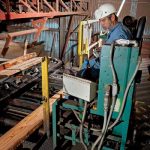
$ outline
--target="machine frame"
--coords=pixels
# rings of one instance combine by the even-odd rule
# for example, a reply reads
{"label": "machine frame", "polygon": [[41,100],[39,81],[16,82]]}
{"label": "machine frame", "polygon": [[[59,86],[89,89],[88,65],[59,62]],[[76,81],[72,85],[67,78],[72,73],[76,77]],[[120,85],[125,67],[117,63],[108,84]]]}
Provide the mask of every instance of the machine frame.
{"label": "machine frame", "polygon": [[[116,46],[114,50],[113,58],[113,62],[117,77],[118,84],[119,90],[115,107],[112,117],[111,121],[113,122],[117,117],[119,113],[123,99],[124,93],[128,83],[134,73],[135,70],[138,63],[139,49],[139,47],[128,47]],[[61,116],[60,109],[65,109],[79,111],[80,111],[82,115],[83,107],[84,100],[79,100],[77,104],[76,103],[75,105],[73,100],[65,99],[60,99],[62,100],[57,100],[53,105],[52,119],[53,121],[53,144],[54,148],[58,145],[58,141],[63,138],[67,140],[71,140],[72,141],[72,145],[76,145],[77,142],[80,142],[79,137],[77,134],[80,124],[80,122],[78,127],[74,124],[71,124],[67,122],[62,122],[66,120]],[[109,45],[105,45],[102,47],[100,61],[101,59],[100,70],[98,89],[98,93],[97,104],[87,112],[89,116],[90,115],[95,115],[101,117],[105,116],[104,115],[104,102],[105,86],[108,85],[112,85],[113,79],[111,70],[110,65],[110,52],[111,48]],[[111,130],[110,131],[111,135],[107,136],[107,140],[110,139],[118,144],[120,148],[120,150],[124,150],[127,138],[128,130],[129,126],[129,122],[132,110],[133,97],[135,84],[133,81],[130,87],[127,97],[126,102],[123,113],[121,119],[117,125]],[[90,140],[96,137],[95,133],[90,130],[89,131],[91,122],[89,122],[88,127],[89,128],[84,128],[84,140],[85,144],[90,145],[93,143]],[[69,135],[61,135],[60,131],[60,127],[62,123],[65,129],[66,128],[70,128],[71,134]],[[103,149],[111,149],[113,148],[109,147],[104,146]]]}

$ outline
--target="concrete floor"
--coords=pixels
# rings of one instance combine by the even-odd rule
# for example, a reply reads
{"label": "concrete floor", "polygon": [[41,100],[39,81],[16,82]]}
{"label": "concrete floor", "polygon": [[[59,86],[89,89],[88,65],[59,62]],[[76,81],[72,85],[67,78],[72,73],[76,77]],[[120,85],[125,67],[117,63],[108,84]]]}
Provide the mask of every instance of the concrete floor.
{"label": "concrete floor", "polygon": [[[41,147],[39,150],[53,150],[53,145],[51,137],[50,139],[45,141],[45,142]],[[62,149],[61,147],[61,150],[85,150],[83,146],[81,145],[83,144],[78,143],[80,144],[78,144],[75,146],[71,147],[66,145],[66,148]],[[60,150],[59,147],[58,150]]]}
{"label": "concrete floor", "polygon": [[47,140],[46,140],[44,144],[43,144],[39,150],[52,150],[53,148],[52,138],[51,138]]}
{"label": "concrete floor", "polygon": [[[147,68],[150,64],[150,58],[146,58],[148,59],[143,59],[140,68],[141,71],[142,69],[142,74],[141,83],[139,84],[137,84],[136,93],[136,100],[135,105],[136,115],[135,113],[136,120],[135,118],[137,129],[140,132],[137,132],[138,134],[139,139],[136,140],[139,140],[141,142],[142,146],[146,146],[146,145],[150,144],[150,76],[148,72],[148,68]],[[149,148],[150,150],[150,147]]]}

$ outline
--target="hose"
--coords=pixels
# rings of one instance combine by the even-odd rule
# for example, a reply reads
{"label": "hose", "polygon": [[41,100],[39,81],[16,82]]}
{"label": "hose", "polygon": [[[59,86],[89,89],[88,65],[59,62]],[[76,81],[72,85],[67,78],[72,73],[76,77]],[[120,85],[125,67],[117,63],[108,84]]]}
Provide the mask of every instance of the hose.
{"label": "hose", "polygon": [[[81,121],[79,117],[80,116],[78,116],[76,111],[72,109],[73,112],[79,122],[81,123]],[[91,128],[89,129],[96,132],[100,132],[101,130],[102,129]],[[84,124],[82,125],[86,128],[88,128],[88,126]]]}
{"label": "hose", "polygon": [[109,84],[106,88],[106,91],[104,101],[104,120],[101,134],[99,136],[96,140],[92,146],[91,150],[94,150],[96,146],[103,136],[103,134],[104,134],[107,123],[108,108],[109,106],[108,107],[109,103],[110,89],[110,88]]}
{"label": "hose", "polygon": [[121,108],[118,116],[114,123],[108,128],[108,130],[112,129],[119,121],[122,115],[125,105],[128,92],[131,85],[136,75],[140,65],[141,61],[141,57],[139,57],[138,62],[138,63],[134,72],[129,82],[128,81],[128,85],[127,85],[123,99],[122,106]]}
{"label": "hose", "polygon": [[[128,92],[132,83],[139,68],[141,62],[141,58],[139,58],[138,63],[134,72],[126,88],[123,100],[121,109],[117,118],[113,124],[109,127],[108,128],[109,123],[107,123],[107,126],[105,130],[102,138],[101,139],[99,146],[98,145],[98,150],[100,150],[102,146],[105,136],[105,135],[107,131],[108,130],[112,129],[119,121],[121,117],[124,110],[125,105]],[[108,120],[109,122],[109,119]]]}
{"label": "hose", "polygon": [[100,149],[103,143],[103,141],[107,132],[108,128],[111,118],[111,116],[112,116],[116,101],[116,97],[118,92],[117,79],[117,78],[113,62],[113,60],[114,46],[115,46],[113,42],[111,45],[110,56],[110,64],[112,72],[113,79],[112,90],[112,101],[111,110],[110,110],[107,122],[106,127],[102,136],[100,140],[101,140],[99,145],[98,148],[99,149]]}
{"label": "hose", "polygon": [[110,64],[112,72],[113,78],[113,83],[117,83],[117,79],[115,70],[113,62],[113,57],[114,47],[115,47],[114,43],[111,44],[110,57]]}
{"label": "hose", "polygon": [[[121,109],[117,118],[113,124],[111,126],[106,128],[105,133],[106,135],[107,129],[108,128],[108,130],[112,129],[119,121],[121,117],[124,110],[125,105],[128,92],[131,85],[134,79],[139,67],[141,62],[141,58],[139,58],[138,63],[132,77],[131,78],[126,88],[125,93],[123,99],[122,105]],[[101,147],[103,143],[104,137],[102,137],[101,141],[98,147],[98,149],[101,149]]]}
{"label": "hose", "polygon": [[83,137],[83,127],[85,119],[87,108],[87,102],[85,101],[84,109],[82,119],[80,126],[80,141],[83,146],[84,146],[85,150],[87,150],[87,147],[84,142]]}
{"label": "hose", "polygon": [[102,142],[103,144],[103,140],[107,131],[111,118],[115,105],[116,101],[116,96],[118,91],[117,80],[116,74],[113,62],[113,58],[114,46],[115,46],[113,42],[111,45],[110,56],[110,64],[112,72],[113,79],[112,92],[112,101],[111,108],[109,114],[108,119],[102,131],[102,134],[98,137],[91,150],[94,150],[95,147],[98,143],[100,140],[100,143],[98,147],[102,146],[101,145]]}
{"label": "hose", "polygon": [[102,131],[101,133],[92,146],[91,150],[94,150],[99,141],[102,137],[104,133],[106,124],[107,122],[107,112],[104,112],[104,119]]}
{"label": "hose", "polygon": [[98,150],[100,150],[102,146],[102,145],[106,134],[107,130],[106,128],[102,137],[99,145],[98,146]]}
{"label": "hose", "polygon": [[[107,123],[105,128],[104,131],[100,140],[99,140],[100,141],[100,144],[99,143],[98,150],[101,148],[101,146],[103,144],[103,141],[108,129],[108,128],[115,105],[116,102],[116,97],[113,97],[113,100],[112,101],[111,109],[109,113],[108,120],[107,120]],[[101,140],[101,141],[100,141]]]}

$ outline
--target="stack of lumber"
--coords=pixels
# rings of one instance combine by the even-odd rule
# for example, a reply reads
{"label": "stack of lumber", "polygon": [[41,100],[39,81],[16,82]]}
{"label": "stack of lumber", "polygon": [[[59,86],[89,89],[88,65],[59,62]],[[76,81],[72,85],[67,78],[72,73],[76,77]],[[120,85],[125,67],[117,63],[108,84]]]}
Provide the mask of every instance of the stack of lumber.
{"label": "stack of lumber", "polygon": [[15,74],[19,72],[27,69],[31,67],[40,63],[42,58],[40,57],[35,57],[37,56],[36,53],[30,53],[28,54],[27,54],[23,56],[19,57],[15,59],[10,60],[4,63],[0,64],[0,78],[4,77],[8,77]]}

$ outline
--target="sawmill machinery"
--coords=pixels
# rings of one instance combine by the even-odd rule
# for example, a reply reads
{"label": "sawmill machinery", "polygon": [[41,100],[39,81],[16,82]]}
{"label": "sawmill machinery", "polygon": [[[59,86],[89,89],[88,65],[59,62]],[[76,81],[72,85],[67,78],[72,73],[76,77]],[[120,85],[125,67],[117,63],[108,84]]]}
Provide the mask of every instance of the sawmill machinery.
{"label": "sawmill machinery", "polygon": [[[44,83],[42,82],[41,77],[45,76],[45,57],[37,57],[36,53],[30,53],[0,64],[0,114],[1,112],[0,119],[0,134],[1,138],[8,133],[10,129],[15,128],[15,126],[39,107],[43,104],[44,106],[44,112],[47,108],[46,97],[50,97],[59,91],[62,87],[62,62],[56,58],[48,57],[47,68],[47,75],[49,72],[49,76],[47,76],[50,82],[47,82],[50,88],[46,94],[44,92],[47,86],[48,85],[44,85],[44,88],[42,88]],[[47,128],[45,128],[46,122],[45,116],[43,120],[44,129],[44,133],[43,131],[41,123],[36,125],[36,129],[32,131],[27,132],[25,137],[20,139],[17,145],[14,141],[12,148],[18,147],[22,142],[26,140],[31,142],[36,143],[36,148],[40,139],[44,134],[44,138],[46,132],[48,136]],[[3,141],[0,141],[1,148],[6,144],[3,145]],[[42,67],[40,66],[42,61]],[[11,147],[12,142],[9,146]],[[47,113],[46,116],[47,118]]]}
{"label": "sawmill machinery", "polygon": [[[53,105],[52,119],[53,123],[52,130],[53,128],[53,148],[55,149],[65,147],[65,143],[71,143],[71,146],[80,143],[83,145],[84,149],[92,149],[90,150],[99,149],[118,149],[122,150],[126,149],[126,144],[128,137],[128,132],[130,125],[130,120],[132,112],[134,100],[133,98],[134,94],[135,86],[135,78],[141,61],[140,56],[142,37],[146,20],[146,16],[139,19],[136,28],[136,34],[133,41],[125,40],[120,40],[110,45],[102,45],[100,56],[100,70],[99,75],[98,82],[93,82],[93,80],[88,80],[78,76],[74,76],[66,74],[63,74],[63,89],[65,96],[57,100]],[[86,23],[82,21],[79,31],[79,57],[81,65],[83,61],[83,54],[89,54],[89,39],[84,37],[84,41],[83,42],[84,31],[83,27]],[[90,69],[91,68],[87,67],[88,73],[90,73]],[[88,20],[87,24],[91,22]],[[99,42],[95,43],[98,44]]]}

